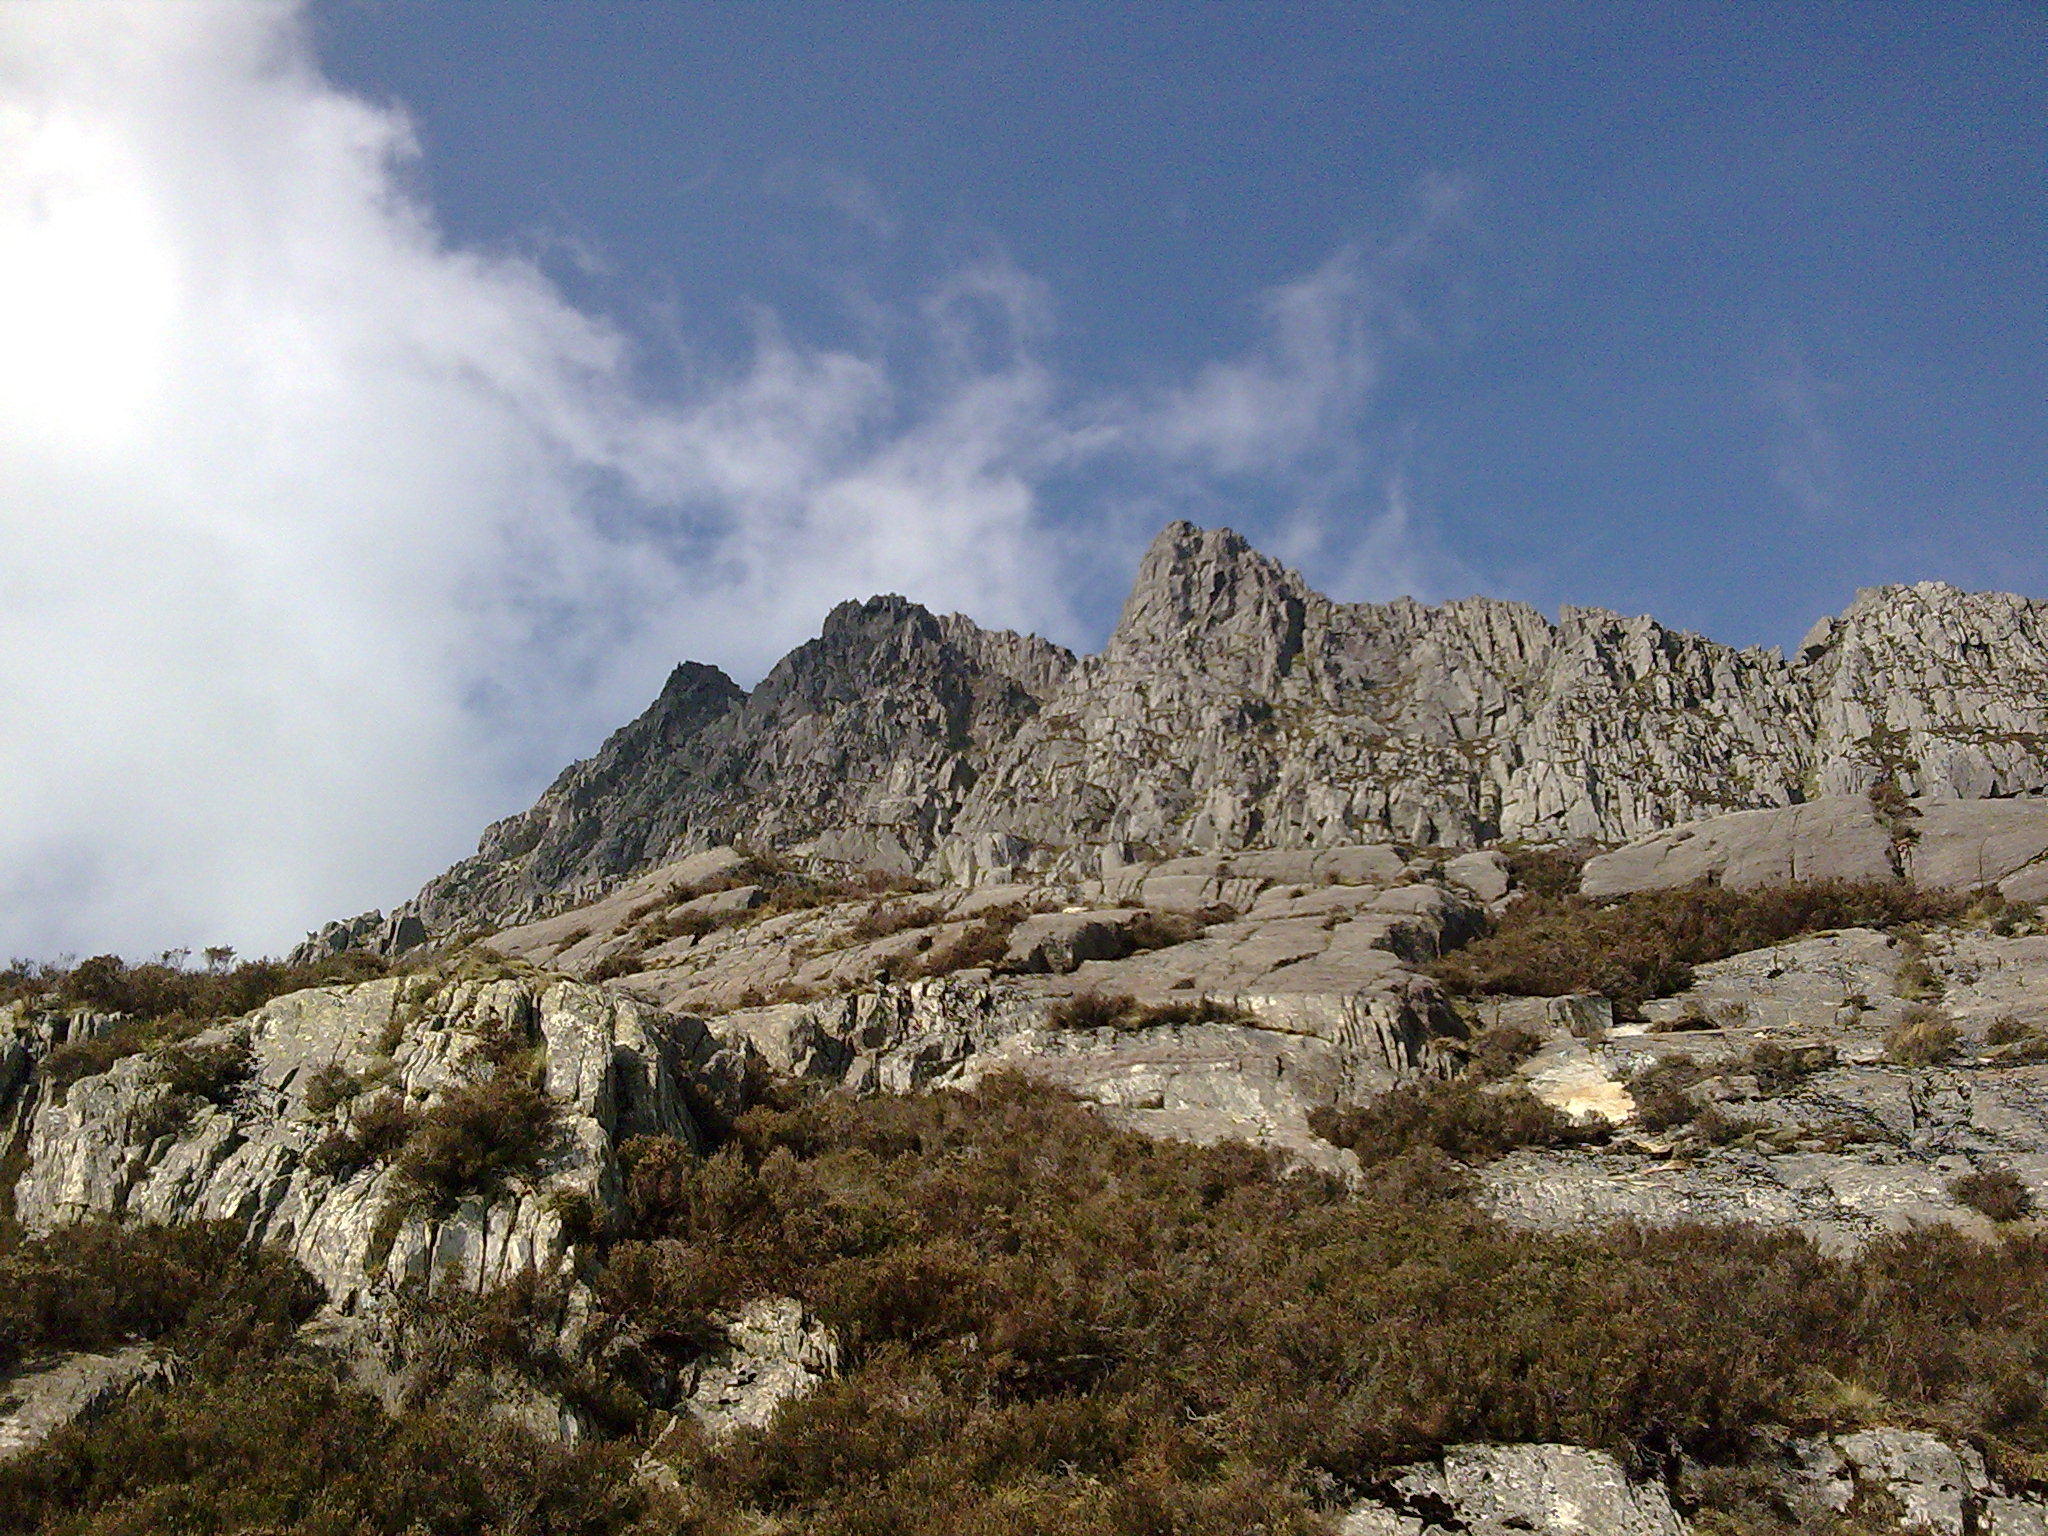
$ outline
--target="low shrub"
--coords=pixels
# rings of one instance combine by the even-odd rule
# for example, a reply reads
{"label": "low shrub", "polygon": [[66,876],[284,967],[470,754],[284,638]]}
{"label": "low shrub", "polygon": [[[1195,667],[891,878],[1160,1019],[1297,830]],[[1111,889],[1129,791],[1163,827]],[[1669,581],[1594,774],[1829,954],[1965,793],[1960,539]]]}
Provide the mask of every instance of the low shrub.
{"label": "low shrub", "polygon": [[306,1112],[317,1118],[324,1118],[350,1102],[362,1092],[365,1085],[357,1075],[335,1063],[326,1063],[308,1074],[304,1096]]}
{"label": "low shrub", "polygon": [[852,943],[868,943],[906,931],[935,926],[945,921],[945,914],[938,906],[931,904],[893,904],[877,900],[851,925],[846,936]]}
{"label": "low shrub", "polygon": [[1066,1030],[1091,1030],[1105,1028],[1131,1030],[1215,1023],[1248,1023],[1252,1018],[1240,1008],[1207,997],[1181,1002],[1142,1004],[1127,994],[1102,995],[1091,990],[1063,999],[1051,1009],[1047,1022],[1052,1028]]}
{"label": "low shrub", "polygon": [[936,944],[911,966],[912,977],[937,977],[972,968],[998,968],[1007,958],[1011,935],[1029,913],[1021,904],[1010,904],[980,912],[961,933],[943,944]]}
{"label": "low shrub", "polygon": [[202,1019],[236,1017],[254,1010],[275,997],[314,986],[363,981],[385,974],[388,968],[380,958],[362,951],[349,951],[297,966],[270,959],[243,962],[228,969],[192,971],[160,961],[131,964],[112,954],[91,957],[68,969],[44,967],[42,997],[50,1005],[120,1013],[143,1019],[180,1015]]}
{"label": "low shrub", "polygon": [[1490,933],[1434,961],[1432,971],[1453,993],[1553,996],[1596,992],[1610,997],[1624,1014],[1634,1013],[1646,999],[1682,990],[1691,983],[1694,966],[1807,934],[1848,927],[1894,928],[1904,924],[1951,921],[1965,910],[1966,898],[1950,893],[1922,890],[1899,882],[1823,880],[1744,891],[1709,885],[1636,893],[1605,904],[1579,895],[1530,896],[1505,908]]}
{"label": "low shrub", "polygon": [[320,1289],[291,1261],[271,1251],[247,1246],[240,1225],[226,1222],[165,1226],[92,1219],[19,1241],[0,1257],[0,1369],[9,1369],[25,1358],[48,1352],[109,1349],[138,1340],[166,1340],[188,1353],[286,1341],[320,1302]]}
{"label": "low shrub", "polygon": [[533,1170],[553,1147],[559,1106],[527,1072],[501,1067],[484,1079],[455,1087],[423,1113],[395,1157],[395,1166],[401,1188],[425,1208],[447,1215],[466,1196],[499,1194],[511,1178]]}
{"label": "low shrub", "polygon": [[2024,1182],[2008,1168],[1973,1171],[1950,1182],[1947,1189],[1957,1201],[2000,1223],[2015,1221],[2030,1214],[2033,1208],[2031,1193]]}
{"label": "low shrub", "polygon": [[1084,1031],[1118,1027],[1139,1009],[1135,999],[1126,994],[1105,995],[1091,990],[1064,998],[1054,1005],[1048,1018],[1049,1027],[1060,1030]]}
{"label": "low shrub", "polygon": [[636,938],[603,956],[584,973],[587,981],[599,983],[638,973],[643,969],[645,946]]}
{"label": "low shrub", "polygon": [[1944,983],[1922,955],[1909,955],[1894,969],[1893,990],[1897,996],[1911,1001],[1928,1002],[1940,999],[1945,993]]}
{"label": "low shrub", "polygon": [[1753,1043],[1734,1070],[1745,1071],[1756,1078],[1762,1093],[1774,1095],[1793,1091],[1817,1073],[1835,1065],[1837,1058],[1833,1048],[1823,1045],[1796,1045],[1764,1040]]}
{"label": "low shrub", "polygon": [[420,1123],[420,1114],[401,1093],[387,1090],[353,1108],[346,1125],[330,1131],[308,1156],[308,1166],[315,1172],[343,1181],[374,1164],[390,1162],[408,1144]]}
{"label": "low shrub", "polygon": [[1594,850],[1579,846],[1543,847],[1520,845],[1504,845],[1502,851],[1507,860],[1509,877],[1513,885],[1534,897],[1556,899],[1571,897],[1578,893],[1584,865]]}
{"label": "low shrub", "polygon": [[315,986],[357,982],[385,974],[387,964],[375,956],[352,950],[301,966],[266,959],[196,972],[159,961],[131,965],[115,955],[94,956],[70,968],[17,960],[0,978],[0,1001],[19,998],[36,1007],[89,1010],[126,1016],[96,1036],[69,1041],[48,1054],[38,1066],[38,1075],[57,1103],[77,1081],[104,1073],[120,1060],[143,1051],[161,1051],[202,1031],[212,1022],[247,1014],[278,996]]}
{"label": "low shrub", "polygon": [[1674,1055],[1635,1072],[1626,1085],[1636,1108],[1636,1122],[1645,1130],[1656,1133],[1675,1130],[1691,1124],[1702,1107],[1689,1091],[1707,1076],[1702,1066],[1687,1057]]}
{"label": "low shrub", "polygon": [[1515,1025],[1498,1025],[1478,1031],[1468,1042],[1467,1072],[1483,1081],[1495,1081],[1506,1077],[1544,1045],[1544,1038],[1533,1031]]}
{"label": "low shrub", "polygon": [[[2048,1237],[2022,1226],[1985,1246],[1941,1226],[1876,1237],[1852,1256],[1825,1255],[1798,1231],[1694,1226],[1546,1233],[1507,1228],[1456,1196],[1466,1183],[1440,1147],[1496,1144],[1480,1116],[1526,1114],[1503,1093],[1457,1108],[1427,1089],[1380,1111],[1360,1139],[1377,1159],[1363,1192],[1298,1172],[1247,1146],[1162,1143],[1125,1133],[1045,1087],[994,1076],[970,1093],[755,1106],[737,1117],[728,1143],[709,1158],[670,1138],[643,1138],[622,1148],[625,1222],[584,1272],[600,1307],[584,1326],[610,1376],[597,1382],[551,1356],[561,1301],[538,1281],[484,1297],[412,1298],[421,1400],[392,1415],[286,1344],[301,1306],[259,1259],[199,1246],[168,1265],[69,1253],[0,1260],[0,1324],[24,1339],[112,1338],[190,1326],[193,1364],[181,1378],[0,1466],[0,1529],[93,1536],[161,1529],[583,1533],[956,1532],[1310,1532],[1385,1469],[1467,1442],[1580,1444],[1687,1471],[1707,1528],[1771,1530],[1745,1476],[1766,1425],[1830,1434],[1884,1415],[1975,1445],[2008,1480],[2048,1458]],[[440,1389],[472,1367],[498,1365],[587,1403],[604,1436],[632,1428],[681,1389],[719,1314],[766,1295],[796,1296],[838,1333],[841,1372],[760,1428],[715,1441],[683,1430],[658,1442],[683,1494],[666,1508],[630,1474],[642,1440],[567,1448],[539,1443]],[[109,1276],[171,1275],[135,1314]]]}
{"label": "low shrub", "polygon": [[1465,1162],[1487,1162],[1519,1148],[1592,1144],[1607,1139],[1604,1122],[1582,1126],[1520,1086],[1490,1086],[1467,1076],[1448,1081],[1399,1087],[1361,1105],[1337,1110],[1320,1108],[1310,1113],[1310,1127],[1324,1139],[1353,1151],[1367,1167],[1389,1162],[1425,1146]]}
{"label": "low shrub", "polygon": [[1994,1047],[2018,1044],[2037,1038],[2038,1032],[2034,1027],[2009,1014],[1996,1016],[1986,1031],[1986,1044]]}
{"label": "low shrub", "polygon": [[124,1019],[98,1035],[71,1040],[49,1052],[37,1066],[38,1078],[55,1103],[63,1104],[70,1088],[81,1080],[106,1073],[118,1060],[188,1039],[206,1026],[202,1022],[179,1015],[150,1019]]}
{"label": "low shrub", "polygon": [[1211,921],[1222,921],[1236,914],[1225,911],[1200,915],[1179,911],[1143,910],[1123,924],[1122,931],[1134,952],[1173,947],[1200,939]]}
{"label": "low shrub", "polygon": [[1883,1041],[1886,1058],[1896,1064],[1914,1067],[1926,1067],[1940,1064],[1954,1058],[1960,1043],[1960,1031],[1954,1023],[1926,1009],[1910,1010],[1885,1032]]}
{"label": "low shrub", "polygon": [[189,1041],[165,1047],[154,1054],[153,1063],[158,1077],[170,1094],[221,1105],[254,1071],[254,1058],[247,1035],[233,1034],[215,1041]]}

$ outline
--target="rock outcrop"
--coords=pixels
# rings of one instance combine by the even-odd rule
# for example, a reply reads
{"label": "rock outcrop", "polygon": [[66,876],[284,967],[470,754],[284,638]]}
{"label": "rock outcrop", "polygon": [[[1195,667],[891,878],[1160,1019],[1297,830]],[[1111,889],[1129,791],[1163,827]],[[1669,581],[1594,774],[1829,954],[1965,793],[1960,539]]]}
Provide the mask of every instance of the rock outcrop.
{"label": "rock outcrop", "polygon": [[1742,812],[1704,819],[1643,838],[1587,861],[1580,886],[1585,895],[1605,898],[1642,890],[1667,889],[1704,880],[1740,889],[1817,879],[1883,880],[1900,876],[1926,887],[1966,891],[1995,889],[2009,900],[2030,903],[2048,899],[2048,798],[1902,801],[1896,812],[1882,812],[1866,794],[1828,797],[1783,809]]}
{"label": "rock outcrop", "polygon": [[695,849],[738,841],[764,850],[801,846],[821,860],[906,873],[927,861],[965,793],[996,750],[1052,695],[1073,663],[1070,653],[1038,638],[982,630],[959,616],[940,618],[896,596],[836,607],[818,638],[787,655],[749,696],[713,667],[679,666],[649,711],[608,739],[596,756],[565,771],[531,810],[489,827],[476,854],[426,886],[409,908],[435,931],[502,924],[549,911]]}
{"label": "rock outcrop", "polygon": [[1174,523],[1152,545],[1105,651],[1079,661],[1046,642],[934,616],[898,597],[841,606],[749,696],[712,668],[681,666],[650,710],[560,777],[531,810],[491,827],[475,855],[429,884],[406,910],[436,932],[499,927],[563,909],[693,850],[733,841],[806,859],[972,885],[1044,876],[1104,876],[1123,864],[1204,853],[1328,847],[1384,840],[1463,848],[1502,838],[1618,842],[1724,812],[1792,807],[1881,785],[1935,801],[2011,796],[2048,787],[2048,603],[1927,584],[1866,590],[1843,616],[1818,624],[1795,658],[1723,644],[1603,610],[1566,607],[1554,624],[1528,606],[1479,598],[1444,604],[1336,604],[1230,532]]}
{"label": "rock outcrop", "polygon": [[160,1385],[172,1376],[171,1367],[152,1346],[136,1344],[108,1352],[75,1352],[54,1360],[40,1361],[0,1379],[0,1462],[33,1449],[62,1427],[91,1421],[118,1407],[132,1393]]}
{"label": "rock outcrop", "polygon": [[[326,1289],[331,1306],[349,1313],[411,1280],[432,1284],[447,1276],[476,1289],[503,1283],[527,1269],[559,1269],[578,1220],[616,1209],[621,1199],[614,1147],[635,1133],[695,1134],[683,1090],[692,1073],[719,1075],[718,1043],[689,1021],[672,1020],[604,989],[556,980],[436,980],[424,976],[297,992],[173,1049],[127,1056],[36,1110],[27,1126],[14,1210],[25,1227],[38,1231],[95,1213],[158,1221],[229,1220],[292,1254]],[[490,1077],[512,1049],[539,1075],[551,1118],[529,1164],[498,1188],[411,1189],[392,1162],[397,1145],[348,1147],[373,1113],[392,1126],[416,1124],[455,1094]]]}

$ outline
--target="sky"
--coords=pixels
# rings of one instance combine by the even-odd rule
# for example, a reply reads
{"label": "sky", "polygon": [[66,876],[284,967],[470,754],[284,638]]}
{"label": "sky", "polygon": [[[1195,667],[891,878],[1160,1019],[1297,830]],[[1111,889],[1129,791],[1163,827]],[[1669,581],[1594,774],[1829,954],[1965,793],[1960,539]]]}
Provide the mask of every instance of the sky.
{"label": "sky", "polygon": [[1169,519],[1231,525],[1342,600],[1492,596],[1643,612],[1731,643],[1785,646],[1867,584],[1934,579],[2048,597],[2048,10],[2037,4],[920,4],[43,3],[0,0],[0,953],[41,957],[221,944],[278,953],[323,919],[396,904],[644,706],[679,659],[715,662],[749,686],[839,600],[887,591],[1092,650],[1104,641],[1142,546]]}

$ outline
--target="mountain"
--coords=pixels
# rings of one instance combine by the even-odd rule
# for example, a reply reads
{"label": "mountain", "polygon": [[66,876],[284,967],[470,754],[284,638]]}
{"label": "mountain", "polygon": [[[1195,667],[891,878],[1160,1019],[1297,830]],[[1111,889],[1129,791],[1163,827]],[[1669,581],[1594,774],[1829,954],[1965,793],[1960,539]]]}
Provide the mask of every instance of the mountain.
{"label": "mountain", "polygon": [[1788,806],[1890,782],[1905,796],[1974,799],[2048,788],[2048,603],[1927,583],[1864,590],[1844,615],[1817,623],[1791,661],[1599,609],[1566,607],[1554,624],[1528,605],[1476,598],[1439,605],[1334,603],[1231,531],[1177,522],[1154,540],[1104,652],[1081,660],[1049,642],[935,615],[897,596],[841,605],[749,695],[712,667],[681,665],[648,711],[559,778],[530,810],[490,827],[474,855],[427,885],[407,908],[435,932],[499,926],[557,910],[691,851],[734,842],[815,861],[970,885],[1040,874],[1094,875],[1133,861],[1259,848],[1319,848],[1388,839],[1456,849],[1500,839],[1617,842],[1728,811]]}
{"label": "mountain", "polygon": [[[18,965],[0,979],[0,1528],[56,1532],[165,1529],[664,1531],[1569,1533],[2048,1532],[2048,1251],[2031,1216],[2048,1197],[2048,803],[2043,782],[2043,605],[1927,584],[1868,591],[1785,660],[1589,609],[1332,603],[1233,534],[1174,524],[1150,549],[1111,642],[1092,658],[886,597],[843,605],[750,694],[709,666],[679,666],[655,703],[401,912],[332,925],[289,962]],[[1506,835],[1617,848],[1486,847]]]}

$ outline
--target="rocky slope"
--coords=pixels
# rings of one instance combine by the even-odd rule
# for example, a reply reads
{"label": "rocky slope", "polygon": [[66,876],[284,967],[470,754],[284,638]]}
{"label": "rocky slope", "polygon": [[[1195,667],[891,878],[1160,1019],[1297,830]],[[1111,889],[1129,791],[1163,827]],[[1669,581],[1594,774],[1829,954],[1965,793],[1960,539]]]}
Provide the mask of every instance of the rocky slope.
{"label": "rocky slope", "polygon": [[[2006,885],[2013,904],[1945,930],[1901,935],[1845,928],[1698,967],[1691,986],[1621,1024],[1604,997],[1448,999],[1423,968],[1526,897],[1498,850],[1454,854],[1385,842],[1197,855],[940,890],[817,875],[728,847],[707,848],[615,884],[579,906],[497,931],[485,947],[383,980],[297,993],[175,1045],[125,1057],[55,1093],[38,1068],[68,1041],[106,1034],[115,1020],[16,1007],[7,1017],[0,1092],[15,1139],[14,1213],[33,1232],[93,1214],[174,1221],[221,1217],[290,1253],[322,1283],[329,1306],[308,1334],[395,1409],[416,1389],[423,1346],[404,1322],[420,1290],[485,1290],[540,1273],[570,1286],[551,1348],[599,1373],[615,1347],[585,1328],[577,1243],[625,1214],[622,1147],[644,1133],[699,1145],[764,1082],[783,1079],[854,1097],[965,1087],[1012,1070],[1071,1091],[1113,1123],[1175,1140],[1253,1142],[1357,1185],[1377,1176],[1317,1133],[1316,1112],[1368,1104],[1389,1087],[1455,1078],[1485,1028],[1529,1030],[1541,1043],[1508,1080],[1605,1134],[1596,1145],[1524,1148],[1478,1170],[1476,1199],[1514,1228],[1589,1234],[1617,1221],[1743,1223],[1792,1228],[1845,1255],[1887,1233],[1943,1223],[1991,1245],[2018,1228],[1985,1212],[1966,1179],[2001,1178],[2019,1203],[2048,1201],[2048,943],[2034,902],[2048,849],[2048,800],[1873,802],[1856,796],[1709,819],[1620,848],[1588,865],[1587,885],[1612,895],[1712,877],[1737,886],[1811,875],[1889,878],[1902,864],[1934,886]],[[1697,1467],[1638,1465],[1580,1445],[1451,1445],[1349,1488],[1328,1526],[1346,1533],[1691,1531]],[[1990,1471],[1966,1442],[1866,1413],[1857,1428],[1777,1434],[1749,1469],[1807,1529],[1967,1532],[2048,1532],[2048,1502]],[[687,1498],[666,1455],[773,1424],[781,1402],[821,1390],[841,1368],[840,1341],[796,1300],[768,1296],[724,1318],[648,1391],[674,1418],[642,1465],[647,1486]],[[32,1362],[0,1403],[0,1449],[28,1450],[59,1425],[168,1389],[149,1350]],[[462,1404],[550,1439],[593,1434],[591,1419],[557,1390],[496,1367],[471,1370]],[[545,1127],[524,1157],[497,1160],[491,1117],[541,1103]],[[1923,1059],[1900,1055],[1899,1030],[1922,1019],[1951,1029]],[[487,1156],[445,1156],[455,1132],[482,1136]]]}
{"label": "rocky slope", "polygon": [[693,850],[735,841],[808,859],[972,885],[1036,875],[1100,876],[1123,864],[1188,854],[1338,846],[1380,840],[1465,848],[1499,838],[1616,842],[1730,810],[1783,807],[1887,784],[1903,795],[1975,800],[2048,788],[2048,603],[1927,584],[1866,590],[1842,617],[1821,621],[1791,661],[1600,610],[1567,607],[1554,624],[1528,606],[1477,598],[1443,605],[1334,603],[1230,532],[1177,523],[1153,542],[1106,650],[1080,661],[1044,642],[936,617],[897,597],[844,605],[749,696],[712,668],[680,667],[650,711],[560,778],[531,810],[489,829],[476,855],[429,884],[406,910],[437,932],[501,925],[551,912]]}

